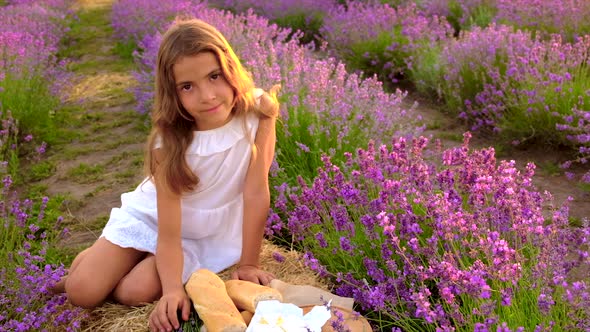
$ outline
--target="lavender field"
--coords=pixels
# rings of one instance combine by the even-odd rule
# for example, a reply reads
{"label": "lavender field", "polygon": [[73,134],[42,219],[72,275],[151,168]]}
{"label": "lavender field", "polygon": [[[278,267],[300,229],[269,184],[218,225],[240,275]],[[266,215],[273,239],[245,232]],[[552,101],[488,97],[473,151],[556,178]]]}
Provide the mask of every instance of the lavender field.
{"label": "lavender field", "polygon": [[[590,192],[590,67],[590,3],[582,0],[394,0],[390,1],[146,0],[0,0],[0,113],[3,119],[0,134],[3,227],[0,232],[0,331],[38,331],[137,330],[91,325],[104,311],[85,311],[71,306],[63,295],[50,295],[49,288],[64,275],[74,255],[95,240],[122,193],[135,187],[142,177],[143,143],[148,134],[156,55],[162,33],[176,17],[198,17],[217,27],[227,38],[259,87],[267,89],[280,83],[281,118],[277,130],[277,150],[271,173],[272,206],[265,233],[270,242],[301,252],[303,263],[339,295],[355,298],[355,310],[367,318],[375,331],[590,331],[590,228],[588,211]],[[545,177],[562,186],[552,191],[552,184],[539,185]],[[431,119],[444,119],[446,127]],[[336,331],[347,330],[335,322]]]}

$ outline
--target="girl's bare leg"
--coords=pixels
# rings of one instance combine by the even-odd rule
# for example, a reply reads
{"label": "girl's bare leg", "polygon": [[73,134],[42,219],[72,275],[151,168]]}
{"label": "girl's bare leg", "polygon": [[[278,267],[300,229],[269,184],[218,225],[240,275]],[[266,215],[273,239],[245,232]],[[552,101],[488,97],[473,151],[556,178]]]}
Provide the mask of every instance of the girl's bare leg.
{"label": "girl's bare leg", "polygon": [[125,276],[120,281],[116,287],[112,295],[117,302],[127,305],[134,306],[153,302],[161,297],[161,283],[157,271],[154,254],[149,254],[141,261]]}
{"label": "girl's bare leg", "polygon": [[[62,277],[60,281],[55,284],[50,290],[53,294],[60,294],[65,292],[65,284],[67,277],[67,275],[66,275]],[[90,248],[87,248],[78,254],[73,261],[71,265],[68,273],[72,273],[83,259]]]}
{"label": "girl's bare leg", "polygon": [[86,308],[93,308],[101,304],[113,291],[118,284],[134,267],[145,255],[145,253],[131,248],[122,248],[110,242],[104,238],[99,238],[86,252],[73,271],[70,272],[65,282],[65,290],[69,300],[72,304]]}

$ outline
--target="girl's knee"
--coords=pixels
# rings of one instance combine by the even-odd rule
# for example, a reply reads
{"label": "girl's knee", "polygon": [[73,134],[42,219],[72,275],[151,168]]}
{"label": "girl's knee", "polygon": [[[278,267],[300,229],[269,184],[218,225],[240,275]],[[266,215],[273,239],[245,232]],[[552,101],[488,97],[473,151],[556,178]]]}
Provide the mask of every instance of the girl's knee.
{"label": "girl's knee", "polygon": [[105,294],[93,286],[92,280],[86,280],[74,273],[65,280],[65,290],[68,299],[72,304],[83,308],[90,309],[96,308],[102,304],[106,298],[108,294]]}
{"label": "girl's knee", "polygon": [[114,300],[122,304],[132,306],[136,306],[153,302],[161,297],[161,286],[158,281],[157,283],[149,282],[134,282],[136,283],[127,282],[119,284],[113,293]]}

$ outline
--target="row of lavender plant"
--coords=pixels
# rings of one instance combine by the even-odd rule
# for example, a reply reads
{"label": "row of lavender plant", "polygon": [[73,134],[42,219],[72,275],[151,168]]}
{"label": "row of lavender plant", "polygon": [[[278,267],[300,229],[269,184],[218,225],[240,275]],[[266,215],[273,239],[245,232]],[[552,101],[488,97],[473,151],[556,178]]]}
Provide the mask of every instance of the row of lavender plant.
{"label": "row of lavender plant", "polygon": [[[554,214],[547,217],[541,214],[552,200],[537,192],[531,183],[534,167],[529,164],[526,174],[520,174],[513,163],[497,164],[492,150],[469,151],[467,141],[462,148],[444,151],[427,147],[426,139],[420,138],[408,147],[404,138],[395,139],[390,147],[359,149],[355,156],[346,152],[364,146],[370,137],[381,140],[388,131],[372,136],[354,122],[369,120],[379,100],[365,97],[378,92],[376,80],[358,81],[358,77],[347,73],[341,64],[332,59],[317,60],[294,41],[282,40],[288,33],[249,13],[242,16],[207,9],[199,2],[194,14],[220,28],[250,69],[258,85],[269,86],[280,80],[283,85],[283,127],[278,134],[277,168],[285,171],[286,177],[273,177],[275,204],[267,229],[268,235],[289,233],[305,249],[308,264],[324,275],[333,275],[340,295],[353,296],[371,318],[380,316],[383,320],[372,322],[382,329],[396,327],[411,331],[436,330],[550,330],[554,327],[588,329],[588,291],[586,281],[571,281],[568,277],[572,269],[588,267],[588,227],[569,230],[566,207],[553,209]],[[157,33],[155,37],[146,36],[140,44],[145,94],[136,96],[147,101],[143,107],[150,105],[155,50],[160,39]],[[318,131],[318,124],[331,121],[339,125],[334,128],[361,134],[361,140],[345,140],[346,136],[322,142],[330,136]],[[341,109],[348,110],[359,97],[357,117],[341,116]],[[124,1],[121,6],[144,12],[141,1]],[[300,174],[300,184],[292,183],[294,174]],[[129,25],[137,24],[129,15],[126,20]],[[317,175],[315,167],[322,154]],[[433,158],[443,155],[442,162]],[[341,152],[344,162],[337,160]]]}
{"label": "row of lavender plant", "polygon": [[588,283],[590,227],[573,228],[568,225],[568,206],[554,207],[550,193],[540,194],[532,184],[535,166],[530,163],[522,174],[513,162],[497,162],[492,148],[470,151],[467,132],[463,146],[443,151],[422,137],[410,141],[395,137],[389,145],[375,145],[372,141],[368,147],[349,154],[344,165],[334,163],[327,155],[322,158],[324,164],[311,184],[301,178],[298,187],[281,186],[269,222],[271,232],[286,229],[306,248],[307,265],[322,275],[336,279],[336,294],[350,296],[365,310],[377,312],[379,330],[410,331],[584,331],[590,330],[590,291]]}
{"label": "row of lavender plant", "polygon": [[421,2],[420,5],[427,15],[445,16],[452,22],[456,31],[468,30],[473,26],[484,28],[492,22],[506,24],[520,29],[524,29],[547,35],[552,34],[560,34],[565,40],[572,41],[579,37],[590,33],[590,24],[586,19],[590,13],[590,3],[583,0],[561,1],[545,0],[427,0]]}
{"label": "row of lavender plant", "polygon": [[[501,141],[516,144],[531,141],[541,144],[564,145],[577,149],[578,157],[575,161],[585,163],[590,155],[590,127],[587,110],[589,97],[587,60],[588,56],[588,33],[590,26],[584,18],[584,13],[590,14],[590,3],[579,1],[565,3],[560,1],[488,1],[432,1],[421,2],[419,7],[408,1],[396,8],[379,2],[350,1],[343,5],[335,4],[324,13],[319,33],[328,43],[328,49],[352,67],[377,76],[384,81],[396,81],[400,78],[410,80],[423,94],[442,99],[451,114],[456,114],[470,123],[473,131],[495,132]],[[281,13],[265,9],[266,1],[254,0],[240,3],[243,8],[249,4],[263,13],[270,11],[274,18]],[[463,29],[457,38],[452,37],[452,30],[444,15],[448,16],[451,22],[461,22]],[[283,2],[283,15],[288,15],[299,10],[302,5]],[[585,182],[590,181],[590,171],[581,178]],[[319,13],[319,9],[310,4],[310,10]],[[466,29],[475,23],[484,27]],[[531,29],[526,33],[513,27]],[[550,34],[559,31],[563,34]],[[562,166],[568,167],[571,161]]]}
{"label": "row of lavender plant", "polygon": [[[434,69],[430,72],[431,76],[441,78],[438,87],[450,110],[460,110],[459,116],[469,120],[473,130],[493,130],[500,137],[518,144],[528,140],[542,144],[569,145],[578,148],[580,162],[585,164],[590,154],[590,114],[588,110],[590,103],[590,74],[587,63],[590,52],[590,34],[573,43],[564,42],[559,35],[553,35],[550,40],[542,40],[528,32],[517,31],[507,26],[492,25],[484,29],[476,28],[443,45],[437,65],[438,71]],[[582,178],[586,182],[590,181],[590,171]]]}
{"label": "row of lavender plant", "polygon": [[54,139],[53,117],[59,104],[58,96],[62,95],[64,85],[70,80],[66,76],[64,63],[57,59],[56,55],[58,51],[60,40],[68,28],[64,21],[68,15],[68,2],[55,0],[47,2],[27,1],[9,1],[7,5],[0,8],[0,44],[2,55],[0,59],[0,98],[4,110],[10,110],[12,114],[19,122],[19,127],[23,133],[30,132],[45,140]]}
{"label": "row of lavender plant", "polygon": [[[63,266],[52,261],[52,246],[62,233],[61,226],[56,220],[57,216],[47,210],[48,198],[19,198],[12,183],[18,175],[18,166],[23,150],[28,151],[27,155],[37,159],[45,152],[46,146],[44,142],[34,150],[34,144],[49,127],[49,114],[57,104],[56,90],[51,89],[57,86],[55,76],[61,68],[55,57],[60,40],[65,32],[65,11],[71,2],[62,0],[26,1],[10,1],[6,6],[0,7],[0,85],[0,116],[2,123],[0,134],[0,177],[2,181],[0,192],[0,212],[2,223],[0,227],[0,322],[0,331],[76,330],[81,310],[65,307],[66,296],[50,296],[49,289],[65,272]],[[41,136],[36,141],[30,131]]]}

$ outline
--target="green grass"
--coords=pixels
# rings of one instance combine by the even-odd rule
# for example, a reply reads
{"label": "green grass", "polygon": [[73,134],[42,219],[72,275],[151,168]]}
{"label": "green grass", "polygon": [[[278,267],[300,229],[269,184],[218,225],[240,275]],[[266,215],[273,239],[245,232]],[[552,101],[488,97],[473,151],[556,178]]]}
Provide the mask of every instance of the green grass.
{"label": "green grass", "polygon": [[125,170],[116,174],[115,173],[115,178],[120,180],[124,180],[133,179],[138,174],[138,170],[132,169],[127,169],[129,170]]}
{"label": "green grass", "polygon": [[137,135],[135,136],[125,136],[118,140],[119,141],[110,142],[105,145],[105,148],[111,150],[119,147],[122,145],[132,144],[137,143],[143,143],[145,139],[145,135]]}
{"label": "green grass", "polygon": [[84,146],[73,145],[69,146],[65,146],[61,152],[60,151],[60,155],[64,158],[69,159],[74,159],[81,156],[86,155],[87,155],[96,151],[97,151],[97,147],[95,146]]}
{"label": "green grass", "polygon": [[54,162],[48,160],[44,160],[39,162],[32,165],[29,175],[30,176],[29,180],[33,181],[37,181],[48,178],[54,174],[56,170],[56,166]]}
{"label": "green grass", "polygon": [[112,57],[114,61],[110,62],[106,62],[102,60],[86,60],[83,62],[73,62],[68,65],[68,70],[79,73],[83,73],[89,75],[94,75],[105,71],[106,70],[119,73],[126,72],[132,68],[132,64],[122,61],[116,57]]}
{"label": "green grass", "polygon": [[590,183],[587,183],[579,182],[578,185],[579,188],[585,192],[590,193]]}
{"label": "green grass", "polygon": [[[81,11],[77,13],[79,19],[72,22],[67,37],[62,46],[59,55],[68,58],[79,58],[87,54],[93,54],[98,55],[104,53],[99,44],[95,42],[96,39],[108,37],[113,32],[110,22],[110,9],[106,8],[96,8],[91,10]],[[88,29],[93,26],[102,28],[99,29]]]}
{"label": "green grass", "polygon": [[130,62],[133,62],[133,55],[134,51],[138,48],[137,44],[133,41],[122,42],[120,41],[115,44],[114,50],[113,48],[113,53],[116,54],[123,59]]}
{"label": "green grass", "polygon": [[92,125],[91,130],[94,132],[105,131],[103,130],[110,129],[120,127],[128,124],[132,122],[134,120],[130,119],[114,119],[113,121],[109,122],[99,122]]}
{"label": "green grass", "polygon": [[[102,8],[102,7],[78,12],[78,16],[79,20],[72,22],[67,37],[64,41],[58,56],[65,58],[79,59],[88,54],[103,56],[113,56],[107,61],[99,59],[93,60],[86,60],[82,62],[72,62],[69,66],[69,70],[80,73],[94,73],[107,70],[115,72],[126,72],[133,68],[133,59],[130,55],[132,44],[124,44],[112,47],[105,47],[99,43],[95,43],[97,39],[106,38],[111,38],[113,31],[110,20],[110,8]],[[99,27],[94,29],[91,27]]]}
{"label": "green grass", "polygon": [[67,178],[77,183],[84,184],[96,182],[101,179],[105,169],[104,165],[90,165],[86,163],[80,163],[79,165],[70,169],[67,173]]}
{"label": "green grass", "polygon": [[444,139],[456,142],[462,142],[464,138],[462,133],[442,132],[438,133],[437,132],[436,136],[441,139]]}
{"label": "green grass", "polygon": [[96,187],[90,192],[86,193],[84,196],[84,198],[92,198],[104,191],[108,190],[112,188],[112,184],[108,183],[109,184],[100,184]]}
{"label": "green grass", "polygon": [[550,176],[558,176],[564,174],[563,170],[558,163],[549,161],[542,161],[537,163],[542,173],[547,175]]}

